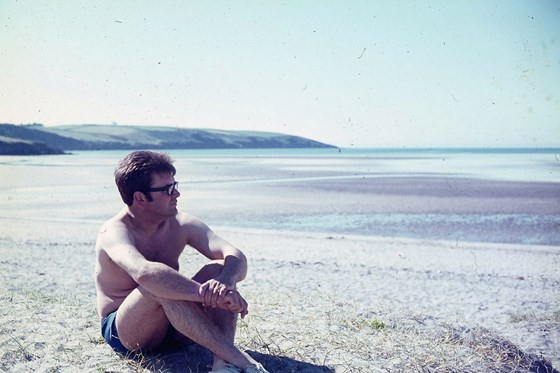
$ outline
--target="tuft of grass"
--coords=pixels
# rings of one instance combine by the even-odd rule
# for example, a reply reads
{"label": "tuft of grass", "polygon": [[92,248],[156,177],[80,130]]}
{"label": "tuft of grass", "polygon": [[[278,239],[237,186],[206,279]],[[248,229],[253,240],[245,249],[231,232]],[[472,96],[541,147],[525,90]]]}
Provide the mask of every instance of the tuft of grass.
{"label": "tuft of grass", "polygon": [[[489,371],[500,372],[527,372],[539,366],[552,368],[544,359],[525,353],[511,342],[500,337],[493,331],[456,322],[441,320],[434,316],[400,310],[389,307],[373,311],[361,311],[357,305],[341,303],[327,297],[314,298],[314,306],[311,312],[299,314],[297,304],[305,305],[306,300],[291,293],[264,297],[255,296],[251,299],[264,299],[258,304],[252,303],[253,311],[259,315],[266,314],[266,310],[276,309],[265,318],[251,318],[241,323],[238,332],[241,345],[258,352],[300,360],[330,368],[337,372],[380,371],[389,372],[412,371],[447,372]],[[282,303],[289,298],[290,303]]]}
{"label": "tuft of grass", "polygon": [[386,325],[383,321],[375,320],[377,319],[372,319],[370,322],[371,327],[377,330],[385,330],[386,326]]}
{"label": "tuft of grass", "polygon": [[558,324],[560,325],[560,311],[554,311],[551,313],[546,313],[538,314],[534,312],[510,314],[510,320],[512,323],[531,322],[531,321],[538,322],[542,322]]}
{"label": "tuft of grass", "polygon": [[[520,372],[553,369],[544,359],[526,353],[509,341],[500,337],[493,331],[459,322],[440,319],[434,316],[382,305],[373,310],[362,310],[359,305],[334,299],[326,295],[318,294],[311,305],[305,294],[287,289],[264,294],[247,291],[247,297],[251,302],[251,315],[244,320],[239,320],[236,342],[242,349],[251,351],[272,373],[299,371],[328,372],[389,372],[412,371],[449,372],[487,371],[500,372]],[[0,320],[0,371],[70,371],[166,372],[177,371],[196,372],[207,371],[212,356],[203,349],[180,348],[161,354],[139,354],[131,359],[122,358],[112,352],[99,334],[99,324],[92,298],[83,299],[43,293],[39,291],[25,290],[0,295]],[[558,320],[558,314],[541,315],[550,320]]]}
{"label": "tuft of grass", "polygon": [[382,321],[375,318],[368,319],[368,318],[359,317],[357,318],[348,320],[343,322],[350,327],[355,329],[357,331],[372,329],[377,332],[384,331],[387,327],[386,323]]}

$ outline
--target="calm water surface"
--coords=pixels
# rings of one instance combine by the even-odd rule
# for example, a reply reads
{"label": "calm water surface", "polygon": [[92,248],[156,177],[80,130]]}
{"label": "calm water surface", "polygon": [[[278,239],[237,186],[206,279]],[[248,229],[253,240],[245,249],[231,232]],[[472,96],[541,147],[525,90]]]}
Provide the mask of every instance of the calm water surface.
{"label": "calm water surface", "polygon": [[[539,244],[560,245],[560,150],[514,152],[510,151],[422,150],[328,149],[308,149],[304,150],[169,150],[178,171],[177,176],[181,189],[180,208],[195,213],[212,225],[294,231],[324,232],[329,235],[350,234]],[[98,225],[121,208],[122,204],[115,188],[112,174],[117,161],[129,151],[102,151],[98,152],[80,152],[70,155],[31,157],[0,156],[0,233],[9,235],[9,221],[13,219],[79,221]],[[411,193],[397,198],[388,190],[386,199],[383,193],[367,193],[368,185],[405,177],[430,178],[490,180],[500,183],[524,182],[545,183],[547,192],[534,198],[509,196],[504,202],[526,206],[517,210],[500,207],[497,198],[481,195],[494,205],[486,210],[425,208],[458,201],[414,196],[414,185],[407,185]],[[464,200],[466,204],[485,203],[473,198]],[[543,197],[553,206],[542,210]],[[381,208],[389,201],[394,204]],[[392,206],[398,206],[398,211],[391,210]]]}

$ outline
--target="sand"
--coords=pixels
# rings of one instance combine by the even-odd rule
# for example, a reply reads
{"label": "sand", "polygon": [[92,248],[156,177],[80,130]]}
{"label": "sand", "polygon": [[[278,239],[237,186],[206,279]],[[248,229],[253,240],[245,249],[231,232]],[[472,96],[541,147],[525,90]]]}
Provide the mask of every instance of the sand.
{"label": "sand", "polygon": [[[237,345],[250,352],[272,372],[472,372],[551,371],[560,367],[560,234],[560,188],[558,182],[481,179],[464,174],[383,172],[379,169],[397,169],[401,162],[386,166],[383,159],[179,158],[176,163],[181,190],[180,209],[194,213],[211,225],[219,234],[243,250],[249,258],[249,275],[239,288],[250,303],[250,314],[238,323]],[[122,207],[111,178],[117,156],[90,155],[37,158],[11,158],[0,165],[0,370],[14,372],[136,371],[207,372],[211,356],[198,346],[178,346],[133,360],[120,358],[101,340],[93,280],[95,235],[102,222]],[[204,260],[191,249],[185,250],[180,270],[192,275]]]}
{"label": "sand", "polygon": [[[216,231],[245,250],[249,257],[250,273],[240,288],[250,302],[250,315],[239,324],[239,343],[275,372],[314,371],[399,371],[406,370],[459,371],[512,370],[519,363],[519,371],[525,371],[536,361],[546,361],[557,367],[560,362],[560,312],[558,292],[560,260],[560,247],[535,246],[370,237],[235,229],[216,227]],[[35,224],[11,222],[14,234],[0,240],[0,347],[1,369],[11,371],[134,371],[140,368],[153,371],[205,371],[210,360],[201,350],[176,348],[164,354],[147,356],[140,362],[118,358],[100,339],[94,304],[93,273],[93,249],[96,226],[88,223],[72,224],[58,222]],[[182,271],[192,274],[203,261],[190,249],[182,260]],[[52,234],[65,231],[64,238]]]}

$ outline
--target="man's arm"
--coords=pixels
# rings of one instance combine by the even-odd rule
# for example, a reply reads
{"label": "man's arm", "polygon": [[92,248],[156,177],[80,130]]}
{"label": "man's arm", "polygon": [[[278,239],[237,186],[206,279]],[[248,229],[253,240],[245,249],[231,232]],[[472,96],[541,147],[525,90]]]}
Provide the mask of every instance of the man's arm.
{"label": "man's arm", "polygon": [[238,282],[242,281],[245,277],[247,273],[247,261],[245,255],[238,249],[213,232],[205,223],[195,218],[189,222],[189,238],[187,243],[209,259],[216,260],[224,260],[224,268],[219,277],[228,285],[234,286]]}
{"label": "man's arm", "polygon": [[125,227],[122,227],[117,224],[113,224],[104,228],[100,234],[100,243],[103,249],[114,262],[131,276],[134,281],[151,293],[159,297],[169,299],[202,302],[203,298],[201,294],[199,283],[181,274],[173,268],[162,263],[149,261],[138,251]]}
{"label": "man's arm", "polygon": [[194,218],[188,223],[189,229],[189,237],[188,244],[205,256],[210,259],[224,261],[223,269],[219,276],[214,279],[208,281],[201,286],[201,294],[204,298],[204,303],[215,307],[222,302],[227,292],[235,289],[236,284],[244,279],[247,273],[247,261],[245,255],[238,249],[214,233],[208,226],[198,219]]}

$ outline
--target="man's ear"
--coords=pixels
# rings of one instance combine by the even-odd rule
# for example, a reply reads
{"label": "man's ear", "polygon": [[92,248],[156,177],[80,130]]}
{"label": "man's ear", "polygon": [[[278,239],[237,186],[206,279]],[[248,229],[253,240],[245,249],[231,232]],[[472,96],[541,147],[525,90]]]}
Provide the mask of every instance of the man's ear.
{"label": "man's ear", "polygon": [[133,200],[135,203],[139,205],[143,205],[149,202],[147,197],[143,192],[137,191],[136,191],[133,196]]}

